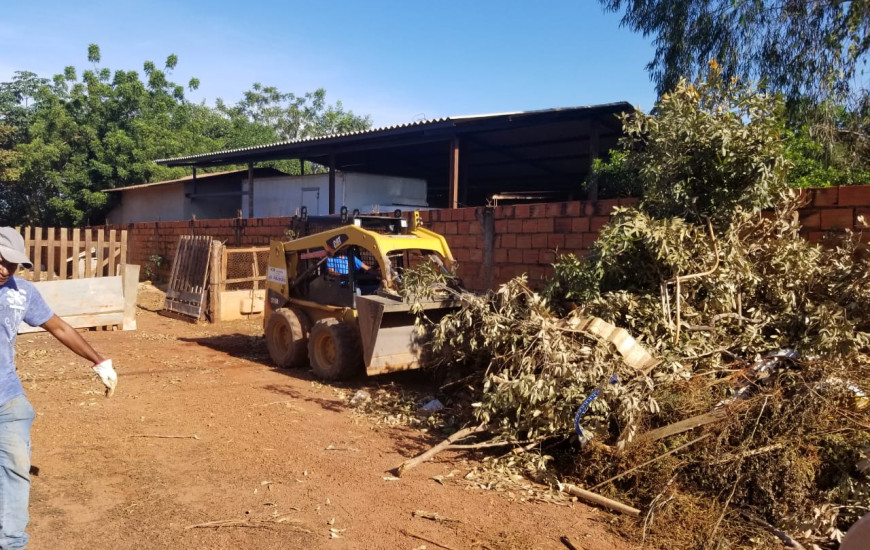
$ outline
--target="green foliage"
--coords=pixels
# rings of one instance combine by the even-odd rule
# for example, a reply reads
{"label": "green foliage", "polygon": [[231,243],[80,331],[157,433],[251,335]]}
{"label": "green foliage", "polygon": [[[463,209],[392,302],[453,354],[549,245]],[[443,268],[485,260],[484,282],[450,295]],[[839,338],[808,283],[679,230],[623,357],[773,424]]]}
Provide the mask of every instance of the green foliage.
{"label": "green foliage", "polygon": [[[805,125],[798,129],[787,133],[787,142],[786,157],[792,168],[789,173],[789,186],[797,188],[822,187],[849,185],[870,185],[870,161],[864,156],[855,157],[855,154],[859,149],[851,145],[845,144],[841,141],[828,141],[829,145],[825,146],[822,142],[811,137],[810,131]],[[864,153],[870,153],[866,143],[862,149],[867,149]]]}
{"label": "green foliage", "polygon": [[621,140],[621,172],[633,174],[642,190],[641,208],[659,217],[679,216],[696,223],[709,216],[716,222],[726,221],[735,207],[756,211],[769,206],[777,191],[785,187],[785,178],[788,166],[783,155],[781,100],[738,82],[724,80],[717,65],[711,62],[707,81],[695,84],[681,81],[672,93],[664,95],[651,115],[637,112],[623,116],[623,128],[627,136]]}
{"label": "green foliage", "polygon": [[[173,53],[167,57],[162,69],[151,61],[144,62],[142,73],[100,67],[101,53],[97,44],[90,44],[86,55],[91,67],[81,72],[71,65],[49,80],[28,72],[17,72],[11,82],[0,83],[0,184],[4,185],[0,201],[0,218],[5,224],[76,225],[101,223],[111,205],[102,190],[184,176],[185,169],[157,166],[155,159],[213,151],[368,128],[371,120],[344,110],[340,102],[328,106],[323,89],[300,97],[256,85],[236,107],[228,108],[220,102],[216,109],[186,101],[185,88],[169,78],[179,59]],[[272,163],[279,169],[299,174],[298,160]],[[188,89],[199,87],[199,79],[190,79]]]}
{"label": "green foliage", "polygon": [[599,199],[634,197],[640,197],[643,192],[636,174],[625,162],[627,152],[617,149],[609,151],[609,158],[605,160],[598,158],[594,159],[589,179],[584,184],[584,190],[592,186],[596,186]]}
{"label": "green foliage", "polygon": [[870,48],[870,10],[866,1],[841,2],[832,0],[813,2],[763,2],[755,0],[659,0],[640,2],[621,0],[598,0],[608,11],[623,12],[622,25],[651,37],[656,47],[655,57],[647,66],[661,94],[675,88],[681,77],[702,73],[707,60],[716,59],[723,65],[725,78],[762,79],[775,90],[783,92],[790,98],[808,97],[814,100],[841,99],[858,83],[861,68],[867,61]]}

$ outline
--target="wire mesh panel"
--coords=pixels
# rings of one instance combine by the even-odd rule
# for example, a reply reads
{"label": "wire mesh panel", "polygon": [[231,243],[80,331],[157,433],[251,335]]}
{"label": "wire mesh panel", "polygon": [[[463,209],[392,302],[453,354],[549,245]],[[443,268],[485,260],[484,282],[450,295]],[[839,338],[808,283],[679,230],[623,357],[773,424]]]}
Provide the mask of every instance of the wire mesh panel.
{"label": "wire mesh panel", "polygon": [[268,268],[269,252],[269,247],[249,247],[239,249],[225,248],[226,260],[226,270],[222,277],[225,290],[243,290],[264,288]]}

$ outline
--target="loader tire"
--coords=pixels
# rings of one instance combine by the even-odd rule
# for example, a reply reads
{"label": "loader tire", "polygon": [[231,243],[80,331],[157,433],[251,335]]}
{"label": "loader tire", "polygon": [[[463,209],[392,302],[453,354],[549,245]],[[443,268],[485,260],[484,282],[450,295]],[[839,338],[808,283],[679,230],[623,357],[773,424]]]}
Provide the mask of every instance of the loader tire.
{"label": "loader tire", "polygon": [[326,318],[315,323],[311,330],[308,345],[308,353],[312,370],[317,377],[326,380],[336,380],[348,378],[363,372],[362,347],[358,329],[355,324],[341,321],[334,318]]}
{"label": "loader tire", "polygon": [[308,319],[304,312],[291,308],[279,308],[273,312],[268,321],[265,333],[266,341],[270,357],[279,368],[286,368],[303,367],[308,363],[308,337],[310,326]]}

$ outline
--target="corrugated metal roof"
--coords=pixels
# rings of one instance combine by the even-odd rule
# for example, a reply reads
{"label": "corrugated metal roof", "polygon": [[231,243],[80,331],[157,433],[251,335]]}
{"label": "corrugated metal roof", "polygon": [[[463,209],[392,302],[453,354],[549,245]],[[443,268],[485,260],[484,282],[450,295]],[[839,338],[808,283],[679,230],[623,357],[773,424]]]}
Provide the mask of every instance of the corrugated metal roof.
{"label": "corrugated metal roof", "polygon": [[315,144],[343,138],[373,136],[380,134],[394,133],[401,130],[454,126],[458,123],[478,121],[508,117],[529,116],[576,112],[578,113],[616,109],[624,110],[631,107],[628,103],[621,102],[589,106],[556,108],[542,110],[524,111],[516,111],[497,113],[455,116],[411,122],[403,124],[374,128],[366,130],[342,133],[284,141],[273,143],[170,158],[155,160],[159,164],[174,164],[192,162],[213,157],[247,153],[260,152],[290,146],[304,144]]}
{"label": "corrugated metal roof", "polygon": [[187,161],[211,156],[217,154],[227,154],[258,151],[276,147],[306,143],[310,143],[352,136],[360,136],[388,131],[429,125],[446,122],[452,120],[458,120],[464,117],[452,118],[446,118],[418,121],[403,124],[381,127],[358,131],[332,134],[293,140],[288,140],[267,144],[230,149],[207,153],[162,159],[154,161],[159,164],[166,163],[172,161]]}
{"label": "corrugated metal roof", "polygon": [[[128,191],[186,182],[193,181],[194,175],[189,175],[177,179],[133,185],[103,190],[104,193]],[[243,168],[242,170],[235,170],[205,173],[197,173],[196,178],[197,182],[203,182],[212,179],[230,176],[234,174],[241,176],[247,176],[248,170]],[[261,179],[268,172],[275,176],[285,175],[285,173],[273,168],[255,168],[255,174],[260,174]]]}

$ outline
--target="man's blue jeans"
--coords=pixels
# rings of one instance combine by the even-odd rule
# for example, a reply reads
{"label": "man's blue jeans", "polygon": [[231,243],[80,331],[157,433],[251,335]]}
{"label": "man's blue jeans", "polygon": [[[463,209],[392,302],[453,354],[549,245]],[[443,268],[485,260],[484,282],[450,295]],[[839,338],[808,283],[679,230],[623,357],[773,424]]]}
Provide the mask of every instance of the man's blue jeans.
{"label": "man's blue jeans", "polygon": [[30,460],[31,454],[30,429],[35,416],[34,410],[25,396],[21,395],[0,406],[0,550],[25,548],[29,538],[25,530],[29,518],[28,514],[30,483]]}

